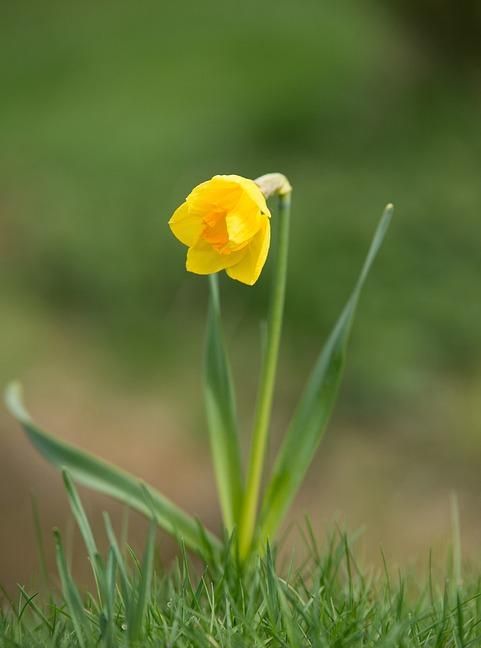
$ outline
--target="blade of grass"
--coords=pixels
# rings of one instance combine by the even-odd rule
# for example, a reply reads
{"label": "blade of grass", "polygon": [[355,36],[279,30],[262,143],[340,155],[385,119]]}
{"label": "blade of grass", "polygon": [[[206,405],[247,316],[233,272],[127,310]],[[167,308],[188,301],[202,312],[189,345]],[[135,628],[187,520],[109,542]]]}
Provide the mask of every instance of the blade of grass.
{"label": "blade of grass", "polygon": [[[45,458],[58,468],[67,469],[75,480],[90,488],[109,495],[127,504],[150,518],[150,511],[145,499],[141,482],[126,472],[60,440],[45,432],[35,425],[22,403],[20,384],[11,382],[6,391],[6,404],[13,416],[19,421],[33,445]],[[206,537],[214,556],[221,550],[221,544],[218,538],[206,530],[201,535],[198,521],[180,509],[156,490],[149,488],[155,511],[156,519],[161,527],[173,535],[183,539],[188,547],[205,559],[209,558],[205,549]]]}
{"label": "blade of grass", "polygon": [[130,638],[133,642],[139,641],[142,635],[142,629],[143,625],[146,620],[146,612],[150,597],[152,583],[156,528],[156,523],[153,519],[150,524],[140,572],[140,581],[138,585],[137,604],[135,607],[129,634]]}
{"label": "blade of grass", "polygon": [[43,612],[35,602],[34,600],[34,596],[29,596],[26,591],[24,587],[20,585],[17,585],[21,594],[25,599],[25,600],[28,605],[45,625],[49,630],[51,634],[55,630],[53,626]]}
{"label": "blade of grass", "polygon": [[57,565],[61,581],[63,594],[67,605],[72,623],[80,648],[84,648],[86,645],[82,628],[87,628],[88,624],[81,598],[77,588],[70,574],[66,561],[60,534],[58,530],[54,530],[54,534],[56,549],[56,555]]}
{"label": "blade of grass", "polygon": [[299,487],[310,464],[324,432],[335,402],[343,371],[350,331],[363,285],[383,240],[391,220],[393,209],[392,205],[388,205],[375,232],[368,254],[355,287],[346,305],[334,327],[316,363],[292,420],[286,436],[278,454],[270,481],[266,490],[261,511],[261,531],[260,536],[261,546],[265,546],[265,539],[274,533]]}
{"label": "blade of grass", "polygon": [[456,587],[460,587],[462,583],[462,560],[461,537],[460,524],[459,503],[457,495],[453,492],[450,497],[451,518],[452,532],[452,567],[453,579]]}
{"label": "blade of grass", "polygon": [[103,600],[105,592],[105,576],[104,569],[89,522],[77,491],[67,471],[63,469],[62,474],[65,487],[69,500],[71,510],[75,518],[85,544],[94,576],[100,601]]}
{"label": "blade of grass", "polygon": [[241,457],[238,435],[234,388],[229,364],[223,340],[220,315],[220,302],[217,275],[209,275],[210,292],[204,367],[204,394],[212,454],[219,498],[225,527],[230,534],[239,517],[243,488]]}
{"label": "blade of grass", "polygon": [[130,585],[124,558],[121,551],[114,531],[111,522],[109,515],[104,511],[103,518],[108,540],[110,544],[110,550],[114,552],[118,569],[120,574],[120,583],[123,595],[126,596],[130,588]]}
{"label": "blade of grass", "polygon": [[106,625],[104,632],[105,643],[107,648],[113,647],[114,643],[114,631],[115,627],[114,622],[114,604],[115,596],[116,574],[117,563],[114,550],[111,546],[109,549],[105,570],[105,589],[104,593]]}

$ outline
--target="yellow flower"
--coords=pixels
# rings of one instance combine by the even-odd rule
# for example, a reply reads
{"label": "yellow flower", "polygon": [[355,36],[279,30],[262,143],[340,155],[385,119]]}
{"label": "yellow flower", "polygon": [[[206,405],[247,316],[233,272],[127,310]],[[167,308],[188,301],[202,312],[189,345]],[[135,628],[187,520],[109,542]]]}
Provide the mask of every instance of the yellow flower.
{"label": "yellow flower", "polygon": [[173,234],[184,244],[190,248],[187,253],[186,270],[199,274],[211,274],[225,269],[229,277],[251,286],[257,281],[266,260],[270,242],[270,215],[264,195],[254,181],[235,175],[218,175],[196,186],[183,203],[174,213],[169,222]]}

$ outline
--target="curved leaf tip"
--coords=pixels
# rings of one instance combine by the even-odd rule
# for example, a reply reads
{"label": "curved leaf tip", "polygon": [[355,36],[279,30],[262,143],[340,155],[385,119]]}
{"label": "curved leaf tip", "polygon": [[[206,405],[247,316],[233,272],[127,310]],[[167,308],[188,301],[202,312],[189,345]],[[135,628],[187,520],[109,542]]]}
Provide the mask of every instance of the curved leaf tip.
{"label": "curved leaf tip", "polygon": [[12,381],[6,386],[4,394],[4,400],[7,408],[14,417],[21,422],[31,422],[31,418],[23,403],[23,389],[22,384],[18,381]]}
{"label": "curved leaf tip", "polygon": [[[217,537],[205,529],[200,530],[197,520],[181,509],[155,489],[148,488],[149,496],[146,501],[145,486],[136,477],[86,452],[47,433],[35,424],[23,404],[21,383],[12,381],[5,390],[5,402],[9,411],[24,429],[31,443],[44,458],[60,470],[68,471],[73,480],[121,501],[150,518],[154,508],[156,522],[170,534],[183,540],[188,547],[207,560],[221,550],[221,543]],[[67,477],[67,492],[69,481]]]}

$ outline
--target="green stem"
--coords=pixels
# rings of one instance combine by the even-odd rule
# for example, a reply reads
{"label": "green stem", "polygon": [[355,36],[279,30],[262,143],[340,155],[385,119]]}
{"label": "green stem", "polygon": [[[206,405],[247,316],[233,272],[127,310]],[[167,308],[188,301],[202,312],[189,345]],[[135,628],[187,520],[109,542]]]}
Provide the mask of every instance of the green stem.
{"label": "green stem", "polygon": [[267,341],[264,354],[255,417],[245,496],[241,516],[239,532],[239,554],[241,561],[247,557],[251,549],[254,536],[262,474],[268,437],[282,325],[285,295],[287,269],[291,194],[289,192],[279,196],[279,225],[277,255],[272,284],[270,306],[267,329]]}

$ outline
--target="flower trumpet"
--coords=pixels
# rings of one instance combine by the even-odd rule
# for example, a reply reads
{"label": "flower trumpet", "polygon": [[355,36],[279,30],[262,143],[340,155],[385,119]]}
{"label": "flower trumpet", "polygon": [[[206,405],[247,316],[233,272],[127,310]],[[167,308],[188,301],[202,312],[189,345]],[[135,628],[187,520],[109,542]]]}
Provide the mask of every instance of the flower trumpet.
{"label": "flower trumpet", "polygon": [[186,269],[191,272],[203,275],[225,270],[229,277],[248,285],[253,285],[258,279],[266,260],[270,243],[270,212],[267,206],[265,197],[258,185],[252,180],[236,175],[216,175],[211,179],[196,186],[188,196],[183,204],[177,208],[169,222],[170,227],[176,238],[188,247]]}

